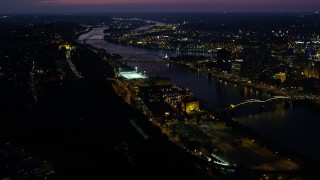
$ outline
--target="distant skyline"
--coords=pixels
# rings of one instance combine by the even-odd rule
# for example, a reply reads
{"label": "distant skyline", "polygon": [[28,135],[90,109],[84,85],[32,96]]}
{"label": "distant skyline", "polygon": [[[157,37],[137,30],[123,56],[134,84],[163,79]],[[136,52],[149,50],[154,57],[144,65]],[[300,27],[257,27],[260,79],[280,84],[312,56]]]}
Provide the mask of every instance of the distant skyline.
{"label": "distant skyline", "polygon": [[0,7],[0,14],[7,13],[86,13],[130,12],[220,12],[224,11],[231,12],[313,12],[320,11],[320,0],[1,0]]}

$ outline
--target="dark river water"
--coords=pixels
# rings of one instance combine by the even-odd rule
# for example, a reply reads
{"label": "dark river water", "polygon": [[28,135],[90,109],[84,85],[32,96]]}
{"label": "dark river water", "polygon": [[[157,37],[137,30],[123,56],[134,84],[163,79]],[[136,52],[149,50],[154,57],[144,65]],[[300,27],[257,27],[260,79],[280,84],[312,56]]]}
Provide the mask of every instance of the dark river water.
{"label": "dark river water", "polygon": [[[285,108],[282,106],[273,110],[261,112],[255,111],[251,114],[236,114],[233,120],[251,128],[262,136],[291,150],[298,153],[320,162],[320,155],[317,154],[320,150],[320,142],[318,139],[320,136],[320,110],[310,104],[293,103],[292,106]],[[188,87],[195,97],[199,98],[208,109],[213,109],[229,107],[230,103],[235,104],[242,102],[247,99],[265,99],[271,96],[254,90],[218,80],[213,78],[209,80],[206,76],[199,73],[191,71],[181,66],[172,64],[140,63],[129,63],[128,65],[135,67],[141,72],[150,77],[169,77],[173,83],[181,86]],[[152,50],[129,46],[110,43],[103,40],[89,40],[86,42],[98,48],[103,48],[112,53],[118,53],[126,59],[136,54],[155,54],[163,57],[167,54],[169,56],[176,56],[176,52],[168,52],[160,50]],[[103,33],[103,27],[94,29],[90,32],[81,36],[80,39],[86,37],[91,34]],[[138,57],[144,60],[158,58],[153,56]]]}

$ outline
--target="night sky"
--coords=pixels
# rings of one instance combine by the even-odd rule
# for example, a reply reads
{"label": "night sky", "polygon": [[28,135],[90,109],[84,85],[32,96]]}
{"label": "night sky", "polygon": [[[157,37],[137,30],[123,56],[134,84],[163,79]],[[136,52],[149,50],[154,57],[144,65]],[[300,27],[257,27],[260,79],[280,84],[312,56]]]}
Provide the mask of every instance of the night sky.
{"label": "night sky", "polygon": [[90,13],[95,12],[99,13],[108,12],[220,12],[224,11],[231,12],[314,12],[320,10],[320,0],[0,0],[0,13],[57,13]]}

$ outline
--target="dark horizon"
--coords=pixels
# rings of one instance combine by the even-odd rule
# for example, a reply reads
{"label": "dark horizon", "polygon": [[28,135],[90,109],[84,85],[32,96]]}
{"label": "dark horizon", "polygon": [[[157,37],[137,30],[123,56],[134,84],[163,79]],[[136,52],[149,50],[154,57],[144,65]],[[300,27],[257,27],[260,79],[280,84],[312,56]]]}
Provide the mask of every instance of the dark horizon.
{"label": "dark horizon", "polygon": [[241,0],[236,1],[232,0],[224,1],[217,0],[213,1],[205,0],[198,1],[190,0],[183,1],[179,0],[170,1],[148,0],[131,1],[125,0],[118,1],[108,0],[83,1],[63,0],[5,0],[1,3],[0,12],[1,14],[6,13],[48,13],[52,14],[56,13],[60,14],[87,13],[116,12],[120,13],[137,12],[153,12],[157,13],[164,12],[316,12],[320,10],[320,2],[312,0],[301,1],[299,0],[271,0],[267,1]]}
{"label": "dark horizon", "polygon": [[271,11],[260,12],[252,11],[238,11],[240,12],[235,11],[229,12],[231,11],[205,11],[199,12],[201,11],[191,12],[193,11],[187,12],[178,12],[180,11],[174,12],[163,12],[161,11],[157,12],[153,11],[147,12],[137,12],[125,11],[123,12],[119,11],[117,12],[21,12],[13,13],[7,12],[9,13],[2,13],[1,11],[0,15],[46,15],[60,16],[69,15],[76,15],[74,16],[81,15],[86,15],[93,16],[100,15],[121,14],[320,14],[318,11],[281,11],[277,12]]}

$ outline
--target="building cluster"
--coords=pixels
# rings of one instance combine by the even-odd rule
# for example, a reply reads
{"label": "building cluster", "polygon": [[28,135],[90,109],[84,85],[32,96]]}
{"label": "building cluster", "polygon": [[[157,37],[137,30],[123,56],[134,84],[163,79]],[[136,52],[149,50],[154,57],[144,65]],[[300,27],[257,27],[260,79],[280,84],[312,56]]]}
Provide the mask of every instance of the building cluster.
{"label": "building cluster", "polygon": [[[162,26],[155,26],[137,31],[124,31],[116,33],[111,32],[105,36],[106,40],[111,42],[134,45],[146,48],[166,50],[175,52],[178,57],[170,57],[170,60],[189,63],[192,68],[206,68],[247,78],[252,82],[265,83],[292,91],[301,91],[311,93],[315,93],[320,92],[320,35],[317,30],[318,29],[319,19],[316,15],[289,17],[288,25],[278,24],[274,22],[275,20],[266,21],[262,19],[254,24],[250,24],[250,22],[243,22],[243,26],[236,23],[226,25],[227,20],[216,23],[209,20],[204,20],[200,22],[194,21],[184,21],[173,23],[169,23]],[[137,19],[130,21],[130,19],[121,19],[115,23],[126,24],[127,21],[134,22],[139,22]],[[190,60],[189,56],[195,57]]]}
{"label": "building cluster", "polygon": [[146,103],[148,107],[156,116],[161,117],[171,115],[183,115],[193,114],[199,112],[199,100],[192,96],[192,95],[187,88],[180,87],[176,85],[172,84],[170,80],[166,78],[152,78],[148,79],[142,87],[139,87],[139,93],[138,93],[142,100]]}

